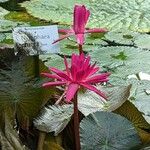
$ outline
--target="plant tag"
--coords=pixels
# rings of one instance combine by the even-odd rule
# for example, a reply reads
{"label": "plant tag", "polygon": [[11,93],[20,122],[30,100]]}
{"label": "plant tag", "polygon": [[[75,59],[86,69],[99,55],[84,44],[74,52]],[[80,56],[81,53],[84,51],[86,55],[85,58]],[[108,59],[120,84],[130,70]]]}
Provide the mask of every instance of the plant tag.
{"label": "plant tag", "polygon": [[48,26],[30,27],[20,27],[14,28],[13,33],[13,37],[15,46],[15,50],[23,53],[27,55],[36,55],[41,54],[54,53],[58,53],[60,49],[59,45],[58,43],[54,44],[52,44],[55,40],[59,38],[58,32],[58,28],[57,25],[50,25],[52,26]]}

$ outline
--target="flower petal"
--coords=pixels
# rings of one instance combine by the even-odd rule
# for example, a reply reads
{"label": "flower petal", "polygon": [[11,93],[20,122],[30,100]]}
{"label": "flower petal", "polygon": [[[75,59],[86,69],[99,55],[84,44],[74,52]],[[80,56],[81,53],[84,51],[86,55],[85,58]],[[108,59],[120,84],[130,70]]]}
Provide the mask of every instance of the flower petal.
{"label": "flower petal", "polygon": [[65,56],[64,57],[64,62],[66,69],[67,75],[70,76],[70,70],[69,69],[67,60]]}
{"label": "flower petal", "polygon": [[56,68],[52,67],[48,68],[53,72],[55,73],[62,78],[68,81],[71,81],[70,77],[67,75],[62,71]]}
{"label": "flower petal", "polygon": [[77,34],[75,35],[76,37],[77,43],[81,45],[85,44],[84,43],[84,34]]}
{"label": "flower petal", "polygon": [[108,32],[108,30],[103,28],[94,28],[92,29],[85,29],[87,30],[83,33],[102,33],[105,32],[103,33]]}
{"label": "flower petal", "polygon": [[47,87],[54,86],[63,85],[67,83],[63,81],[57,81],[55,82],[49,82],[42,84],[42,87]]}
{"label": "flower petal", "polygon": [[77,91],[79,87],[79,85],[77,84],[76,84],[73,83],[69,84],[66,94],[66,101],[69,102],[72,100]]}
{"label": "flower petal", "polygon": [[111,73],[101,73],[103,74],[99,74],[87,79],[85,82],[91,84],[93,84],[103,82],[107,82],[109,80],[108,77],[110,74]]}
{"label": "flower petal", "polygon": [[66,34],[70,33],[71,30],[69,29],[58,29],[58,32],[61,33],[66,33]]}
{"label": "flower petal", "polygon": [[41,73],[41,75],[46,77],[55,79],[62,80],[62,78],[55,74],[45,73]]}
{"label": "flower petal", "polygon": [[68,36],[74,35],[69,33],[65,35],[61,35],[59,39],[55,40],[52,44],[54,44],[64,39],[70,37]]}
{"label": "flower petal", "polygon": [[85,26],[88,20],[90,14],[89,9],[88,11],[84,5],[75,5],[74,10],[74,16],[73,27],[75,34],[82,33],[83,34],[85,30]]}
{"label": "flower petal", "polygon": [[83,83],[81,83],[79,84],[92,91],[93,91],[105,99],[107,99],[106,94],[105,96],[104,92],[102,92],[95,87],[89,84]]}

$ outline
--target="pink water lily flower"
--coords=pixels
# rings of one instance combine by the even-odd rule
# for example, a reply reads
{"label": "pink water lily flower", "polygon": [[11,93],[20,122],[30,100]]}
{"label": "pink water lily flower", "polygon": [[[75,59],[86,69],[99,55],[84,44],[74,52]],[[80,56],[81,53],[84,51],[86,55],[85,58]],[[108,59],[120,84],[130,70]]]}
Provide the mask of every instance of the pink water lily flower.
{"label": "pink water lily flower", "polygon": [[107,30],[105,29],[99,28],[89,29],[85,28],[86,25],[90,15],[90,11],[86,9],[86,8],[83,4],[82,6],[80,5],[75,5],[74,10],[73,26],[72,29],[61,29],[60,28],[59,33],[65,33],[65,35],[63,35],[57,40],[52,43],[55,43],[59,41],[69,37],[70,36],[75,35],[77,42],[79,45],[83,45],[84,43],[84,34],[87,33],[96,33],[107,32]]}
{"label": "pink water lily flower", "polygon": [[43,84],[43,87],[58,86],[62,85],[66,85],[66,101],[69,102],[72,100],[77,91],[80,87],[83,87],[92,91],[93,91],[102,97],[106,99],[106,97],[104,93],[96,88],[94,85],[98,83],[108,82],[108,76],[111,74],[109,73],[94,74],[100,69],[94,64],[92,66],[90,63],[90,56],[86,57],[83,53],[80,55],[78,55],[72,54],[71,61],[71,67],[69,67],[66,58],[64,58],[64,62],[66,69],[65,71],[62,71],[56,68],[52,67],[48,68],[53,72],[53,74],[47,73],[42,73],[43,76],[50,78],[57,79],[57,81],[48,82]]}

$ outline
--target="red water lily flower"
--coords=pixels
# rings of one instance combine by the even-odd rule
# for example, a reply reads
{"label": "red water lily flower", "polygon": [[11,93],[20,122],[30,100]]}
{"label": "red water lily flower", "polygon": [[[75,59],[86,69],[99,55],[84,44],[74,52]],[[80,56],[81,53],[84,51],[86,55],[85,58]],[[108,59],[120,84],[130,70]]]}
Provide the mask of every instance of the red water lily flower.
{"label": "red water lily flower", "polygon": [[100,69],[94,64],[92,66],[90,63],[90,56],[86,57],[85,57],[83,53],[80,55],[78,55],[72,54],[71,61],[71,67],[69,67],[66,58],[64,58],[64,62],[66,69],[65,71],[62,71],[56,68],[52,67],[48,68],[55,74],[46,73],[42,73],[43,76],[50,78],[57,79],[57,81],[44,83],[43,86],[43,87],[56,86],[62,85],[66,85],[66,101],[69,102],[72,100],[77,91],[80,87],[84,87],[85,88],[93,91],[102,97],[106,99],[106,97],[104,93],[96,88],[94,85],[98,83],[108,82],[108,76],[111,74],[109,73],[94,74]]}
{"label": "red water lily flower", "polygon": [[58,42],[59,41],[69,37],[70,36],[75,35],[77,42],[79,45],[83,45],[84,43],[84,34],[87,33],[96,33],[107,32],[107,30],[105,29],[99,28],[89,29],[85,28],[86,25],[90,15],[90,11],[86,9],[86,8],[83,4],[82,6],[78,5],[75,5],[74,10],[74,14],[73,25],[72,29],[61,29],[60,28],[59,33],[64,33],[67,35],[62,35],[59,39],[53,42],[54,43]]}

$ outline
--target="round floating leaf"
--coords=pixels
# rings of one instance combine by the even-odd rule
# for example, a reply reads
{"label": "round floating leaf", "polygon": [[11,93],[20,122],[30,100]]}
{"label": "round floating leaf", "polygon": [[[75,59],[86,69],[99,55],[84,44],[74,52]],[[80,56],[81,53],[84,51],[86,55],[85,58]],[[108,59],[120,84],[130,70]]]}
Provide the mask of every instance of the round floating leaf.
{"label": "round floating leaf", "polygon": [[50,106],[44,109],[44,111],[34,122],[35,125],[37,129],[38,129],[45,132],[50,132],[54,131],[56,136],[57,135],[66,127],[66,126],[69,122],[73,113],[73,106],[71,105],[66,105],[58,106],[52,105],[54,106]]}
{"label": "round floating leaf", "polygon": [[[140,112],[142,112],[143,115],[146,120],[150,123],[150,108],[149,110],[150,106],[150,94],[148,92],[150,89],[150,81],[144,81],[134,80],[134,84],[135,90],[134,88],[130,99],[132,100],[131,102],[137,107]],[[131,99],[134,98],[134,100]]]}
{"label": "round floating leaf", "polygon": [[[65,42],[67,43],[62,43],[61,49],[59,53],[59,54],[63,55],[70,56],[74,53],[75,54],[79,54],[78,45],[76,43],[72,43],[72,44],[69,42]],[[92,46],[94,45],[83,45],[83,50],[84,52],[88,52],[93,50],[96,48]]]}
{"label": "round floating leaf", "polygon": [[134,43],[133,44],[134,37],[138,36],[141,34],[137,32],[130,31],[126,30],[128,31],[118,31],[114,32],[114,31],[106,33],[105,36],[105,40],[110,41],[108,42],[113,42],[117,44],[126,45],[133,45]]}
{"label": "round floating leaf", "polygon": [[[4,18],[5,15],[9,13],[10,12],[6,10],[1,7],[0,8],[0,19]],[[1,1],[0,0],[0,2],[1,2]]]}
{"label": "round floating leaf", "polygon": [[150,52],[148,51],[144,51],[141,49],[132,47],[116,46],[112,46],[108,47],[100,47],[98,48],[94,51],[90,52],[90,56],[91,56],[93,61],[95,62],[96,61],[99,66],[104,68],[102,69],[112,73],[110,80],[111,83],[116,84],[115,82],[118,80],[118,83],[121,79],[125,79],[126,80],[129,75],[136,74],[140,72],[150,73],[150,68],[149,70],[150,62]]}
{"label": "round floating leaf", "polygon": [[142,35],[136,37],[134,42],[137,47],[145,49],[150,49],[150,35],[146,34],[142,34]]}
{"label": "round floating leaf", "polygon": [[108,98],[107,101],[105,101],[98,95],[95,92],[87,90],[85,93],[78,93],[78,106],[80,111],[86,116],[90,114],[91,113],[98,111],[112,111],[118,108],[119,107],[126,101],[130,94],[130,90],[131,86],[130,85],[128,86],[110,87],[106,87],[102,89],[101,88],[101,86],[97,86],[98,89],[103,91],[105,91],[106,94]]}
{"label": "round floating leaf", "polygon": [[4,40],[5,38],[5,34],[4,33],[0,33],[0,42]]}
{"label": "round floating leaf", "polygon": [[62,24],[71,24],[73,16],[73,8],[75,4],[84,4],[88,7],[91,12],[90,20],[88,25],[90,26],[88,27],[102,27],[107,28],[110,30],[127,29],[135,31],[145,32],[149,32],[150,30],[150,8],[149,10],[150,1],[148,0],[116,0],[91,0],[93,1],[85,0],[60,0],[62,1],[57,0],[53,1],[54,0],[33,0],[31,1],[27,1],[21,4],[21,6],[25,7],[27,9],[28,13],[38,18],[48,20],[53,20],[54,22],[58,22]]}
{"label": "round floating leaf", "polygon": [[60,22],[67,23],[67,24],[71,22],[72,18],[73,8],[75,3],[81,3],[83,4],[89,1],[85,0],[66,0],[68,1],[61,0],[63,1],[55,0],[56,1],[50,0],[33,0],[29,2],[25,2],[20,5],[24,7],[27,9],[28,13],[38,18],[50,21],[51,20],[53,20],[55,22]]}
{"label": "round floating leaf", "polygon": [[131,122],[129,122],[126,118],[122,117],[122,116],[107,112],[96,112],[94,113],[89,115],[81,121],[80,125],[81,147],[82,150],[101,150],[99,149],[108,150],[117,150],[115,149],[122,150],[128,150],[140,144],[140,141],[136,131]]}
{"label": "round floating leaf", "polygon": [[131,121],[138,131],[138,133],[142,141],[142,143],[149,143],[150,141],[150,124],[148,124],[142,115],[143,114],[139,111],[138,110],[130,101],[126,101],[123,105],[114,111],[115,113],[120,114],[120,115],[125,117],[126,118],[130,121]]}
{"label": "round floating leaf", "polygon": [[18,27],[16,26],[21,26],[22,25],[27,26],[27,24],[19,22],[15,22],[7,20],[1,19],[0,20],[0,31],[7,31],[11,32],[13,28]]}
{"label": "round floating leaf", "polygon": [[48,54],[46,55],[39,55],[39,57],[44,63],[47,67],[55,67],[62,70],[65,69],[64,59],[63,58],[56,54]]}

